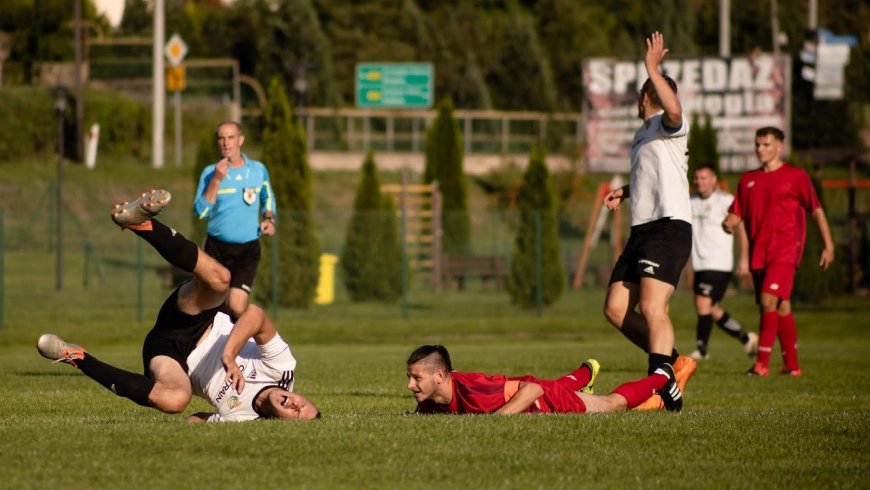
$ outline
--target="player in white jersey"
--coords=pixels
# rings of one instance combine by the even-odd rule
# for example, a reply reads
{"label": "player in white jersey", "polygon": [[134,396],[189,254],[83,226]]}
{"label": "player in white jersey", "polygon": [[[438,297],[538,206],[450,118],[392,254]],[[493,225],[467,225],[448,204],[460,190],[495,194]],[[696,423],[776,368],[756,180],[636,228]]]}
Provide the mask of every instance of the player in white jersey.
{"label": "player in white jersey", "polygon": [[[667,308],[668,300],[675,290],[680,275],[688,260],[692,244],[691,213],[687,175],[689,123],[683,115],[675,81],[661,74],[658,69],[666,51],[661,33],[655,32],[647,41],[645,65],[649,78],[643,85],[638,98],[638,115],[645,122],[635,135],[631,150],[631,171],[629,184],[613,191],[605,197],[605,205],[613,211],[630,196],[631,235],[612,272],[604,309],[605,317],[631,341],[648,353],[648,375],[665,365],[673,368],[678,378],[691,375],[697,364],[687,356],[679,356],[674,348],[674,332]],[[667,386],[661,394],[665,404],[675,403],[682,395],[674,381],[673,388]]]}
{"label": "player in white jersey", "polygon": [[249,306],[234,325],[227,315],[219,311],[229,292],[230,274],[227,269],[183,236],[154,218],[171,200],[169,192],[151,190],[133,202],[117,204],[111,218],[123,229],[129,229],[152,245],[168,262],[193,274],[193,278],[176,289],[163,304],[153,328],[146,337],[143,347],[144,374],[137,374],[114,367],[97,359],[78,345],[69,343],[52,334],[42,334],[37,343],[37,349],[43,357],[72,365],[117,395],[128,398],[140,405],[155,408],[168,413],[179,413],[185,410],[194,394],[204,398],[215,407],[216,413],[198,413],[188,417],[188,421],[240,421],[260,418],[305,419],[319,418],[320,414],[316,406],[304,397],[292,392],[296,361],[263,310],[255,305]]}
{"label": "player in white jersey", "polygon": [[[731,278],[734,264],[733,246],[734,236],[725,232],[721,226],[727,215],[734,196],[717,188],[718,181],[715,169],[709,165],[700,165],[695,171],[694,182],[698,191],[691,196],[693,243],[691,258],[694,271],[694,283],[695,305],[697,316],[696,333],[697,349],[689,355],[696,360],[708,359],[709,340],[714,322],[729,335],[740,340],[744,347],[744,351],[751,357],[757,353],[758,339],[757,334],[745,332],[737,321],[721,308],[720,304]],[[740,234],[741,247],[747,247],[745,234]],[[748,271],[737,271],[740,276],[748,273]]]}

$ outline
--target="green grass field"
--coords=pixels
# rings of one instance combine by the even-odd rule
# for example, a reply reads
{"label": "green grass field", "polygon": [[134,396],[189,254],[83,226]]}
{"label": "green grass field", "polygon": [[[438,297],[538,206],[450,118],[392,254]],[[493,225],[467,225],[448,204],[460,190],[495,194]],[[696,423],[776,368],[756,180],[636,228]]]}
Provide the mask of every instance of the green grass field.
{"label": "green grass field", "polygon": [[[37,238],[47,222],[32,211],[52,174],[50,167],[0,166],[0,208],[7,209],[7,244],[17,244],[23,230],[32,225],[33,240],[5,251],[5,324],[0,334],[0,488],[122,488],[126,489],[243,487],[312,488],[780,488],[868,488],[870,477],[870,302],[865,298],[841,298],[821,305],[796,305],[803,378],[748,378],[742,374],[751,364],[736,342],[717,330],[712,335],[711,354],[688,384],[683,413],[641,412],[589,415],[511,416],[401,416],[415,405],[405,386],[405,358],[417,345],[441,342],[451,350],[454,366],[460,370],[557,378],[593,356],[603,364],[595,389],[600,394],[645,374],[647,357],[607,324],[601,311],[605,292],[597,288],[572,291],[541,315],[511,306],[507,295],[473,285],[469,291],[434,294],[412,288],[405,320],[398,305],[352,304],[340,293],[334,305],[279,311],[275,322],[299,361],[296,389],[318,403],[324,419],[308,423],[263,421],[235,424],[184,424],[184,415],[166,415],[115,396],[71,367],[42,359],[33,347],[39,334],[48,330],[84,345],[95,357],[128,370],[141,371],[141,344],[167,291],[149,271],[139,301],[132,259],[136,253],[136,238],[113,229],[102,206],[128,194],[156,177],[149,168],[123,163],[116,168],[101,164],[94,173],[73,166],[69,171],[71,207],[79,213],[92,240],[100,245],[106,276],[98,280],[94,269],[85,289],[82,248],[69,248],[64,290],[55,292],[54,255]],[[683,288],[670,303],[679,349],[686,354],[694,348],[694,313],[690,296]],[[346,173],[339,180],[319,174],[315,179],[322,212],[341,211],[356,180]],[[749,294],[726,297],[726,308],[749,329],[757,329],[756,309]],[[190,198],[190,180],[184,172],[167,167],[157,178],[168,181],[179,202]],[[211,408],[196,399],[185,414]]]}

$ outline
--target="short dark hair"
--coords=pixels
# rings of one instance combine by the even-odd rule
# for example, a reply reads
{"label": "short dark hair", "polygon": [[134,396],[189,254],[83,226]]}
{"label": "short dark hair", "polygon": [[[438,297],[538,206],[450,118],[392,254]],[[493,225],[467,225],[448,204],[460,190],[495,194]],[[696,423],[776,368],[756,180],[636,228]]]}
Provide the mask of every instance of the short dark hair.
{"label": "short dark hair", "polygon": [[227,120],[219,122],[215,128],[215,134],[216,138],[219,137],[218,132],[221,127],[229,125],[234,125],[236,128],[239,136],[243,135],[243,129],[241,123],[236,121],[230,120]]}
{"label": "short dark hair", "polygon": [[716,169],[713,165],[707,163],[703,163],[696,166],[695,170],[696,172],[703,169],[707,169],[710,170],[718,179],[718,173]]}
{"label": "short dark hair", "polygon": [[770,126],[759,128],[756,132],[755,136],[760,137],[769,135],[773,135],[778,141],[783,142],[785,137],[784,132],[780,129],[776,127]]}
{"label": "short dark hair", "polygon": [[[644,83],[641,90],[642,93],[650,94],[654,93],[654,87],[652,82],[649,77]],[[676,82],[670,77],[664,74],[663,77],[675,94],[677,93],[678,89]]]}
{"label": "short dark hair", "polygon": [[407,365],[410,366],[424,360],[427,360],[435,365],[439,368],[443,368],[447,372],[453,371],[449,353],[445,347],[441,345],[425,345],[420,347],[419,347],[412,352],[407,361]]}

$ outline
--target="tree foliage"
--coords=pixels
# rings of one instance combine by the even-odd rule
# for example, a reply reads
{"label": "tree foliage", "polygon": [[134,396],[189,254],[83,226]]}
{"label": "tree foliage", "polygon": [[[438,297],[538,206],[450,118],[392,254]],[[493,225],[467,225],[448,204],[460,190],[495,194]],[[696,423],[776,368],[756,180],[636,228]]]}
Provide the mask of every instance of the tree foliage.
{"label": "tree foliage", "polygon": [[427,136],[425,166],[423,179],[426,184],[437,181],[442,197],[443,221],[442,245],[445,252],[466,250],[470,243],[470,224],[468,212],[467,181],[463,168],[463,145],[456,121],[453,117],[453,103],[449,98],[443,100],[439,106],[439,113],[429,129]]}
{"label": "tree foliage", "polygon": [[711,117],[705,114],[704,124],[701,125],[698,114],[693,114],[690,126],[690,131],[688,145],[689,158],[688,167],[688,177],[690,181],[694,178],[694,173],[700,165],[709,165],[713,167],[717,177],[720,173],[720,156],[718,150],[718,139],[716,131],[712,126]]}
{"label": "tree foliage", "polygon": [[373,154],[370,150],[363,164],[354,202],[354,212],[347,226],[344,249],[340,265],[345,288],[353,301],[366,301],[370,300],[391,301],[398,299],[401,293],[402,283],[401,243],[397,228],[396,209],[391,197],[381,193],[379,179]]}
{"label": "tree foliage", "polygon": [[[281,306],[292,307],[309,307],[316,294],[319,272],[320,243],[316,235],[312,210],[311,170],[307,160],[307,150],[304,130],[294,120],[283,83],[275,77],[269,87],[265,119],[266,123],[263,134],[263,161],[270,174],[277,208],[276,235],[273,239],[264,241],[256,292],[258,300],[266,304],[272,303],[272,272],[278,273],[278,301]],[[278,264],[272,265],[272,247],[277,245],[278,249]]]}
{"label": "tree foliage", "polygon": [[[565,288],[565,273],[561,258],[557,219],[554,198],[549,179],[549,172],[546,165],[544,152],[539,146],[535,146],[530,153],[529,164],[523,178],[523,183],[518,194],[518,205],[521,217],[514,245],[510,273],[507,279],[506,286],[513,303],[523,307],[534,307],[537,303],[539,287],[542,306],[550,306],[560,298]],[[538,281],[538,269],[540,265],[540,285]]]}
{"label": "tree foliage", "polygon": [[[795,276],[792,300],[796,302],[819,302],[836,295],[842,294],[845,290],[846,282],[846,276],[843,259],[844,255],[841,250],[835,251],[835,261],[824,271],[819,265],[819,259],[825,246],[820,231],[812,218],[807,216],[806,238],[802,260]],[[810,169],[808,164],[804,161],[804,168],[808,171],[816,193],[824,210],[824,198],[822,184],[818,177]]]}

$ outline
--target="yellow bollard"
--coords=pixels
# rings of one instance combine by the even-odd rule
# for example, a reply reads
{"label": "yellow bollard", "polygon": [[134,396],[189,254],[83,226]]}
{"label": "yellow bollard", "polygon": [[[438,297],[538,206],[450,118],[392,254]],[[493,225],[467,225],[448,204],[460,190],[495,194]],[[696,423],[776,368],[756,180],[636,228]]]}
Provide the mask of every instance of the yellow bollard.
{"label": "yellow bollard", "polygon": [[320,254],[319,278],[315,300],[315,304],[332,304],[334,301],[335,285],[335,266],[338,261],[338,257],[333,254]]}

